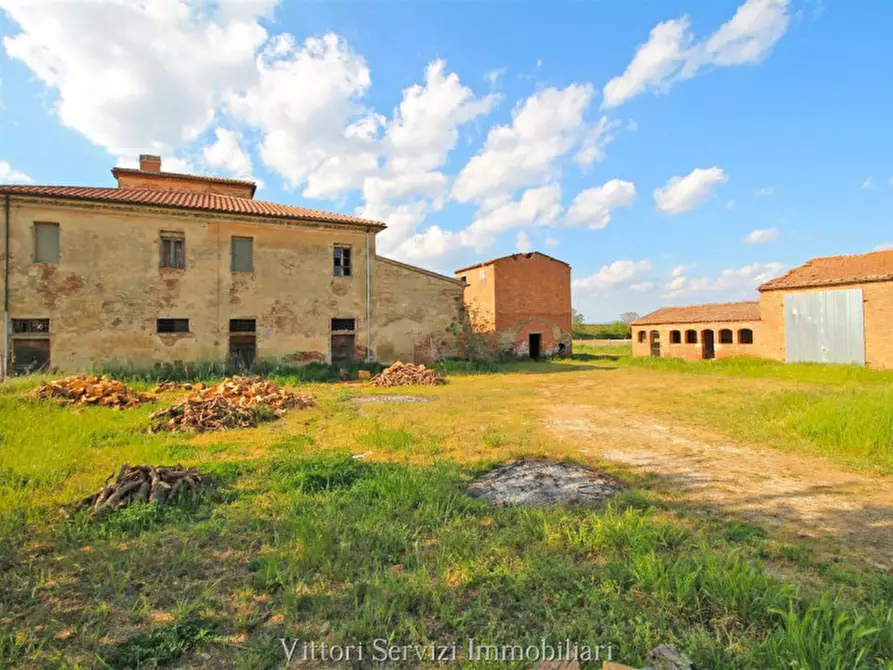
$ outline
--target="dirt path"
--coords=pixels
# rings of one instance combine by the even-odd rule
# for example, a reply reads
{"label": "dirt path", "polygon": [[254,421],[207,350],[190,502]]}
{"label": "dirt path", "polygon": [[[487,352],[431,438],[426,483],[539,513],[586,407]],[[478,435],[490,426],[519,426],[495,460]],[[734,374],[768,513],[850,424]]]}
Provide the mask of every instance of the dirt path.
{"label": "dirt path", "polygon": [[687,500],[724,514],[735,516],[769,526],[785,536],[818,539],[823,551],[849,558],[860,556],[875,569],[891,570],[893,564],[893,480],[846,471],[825,459],[789,454],[765,447],[737,444],[717,436],[676,425],[669,425],[633,411],[576,404],[551,403],[544,422],[551,433],[580,445],[581,452],[595,458],[619,462],[641,472],[653,473],[666,484],[666,488]]}

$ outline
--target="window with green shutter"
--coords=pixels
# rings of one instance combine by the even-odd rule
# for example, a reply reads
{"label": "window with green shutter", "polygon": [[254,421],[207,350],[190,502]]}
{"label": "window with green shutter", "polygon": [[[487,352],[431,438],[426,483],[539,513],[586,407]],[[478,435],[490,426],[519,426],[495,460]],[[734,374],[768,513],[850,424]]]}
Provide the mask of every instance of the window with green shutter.
{"label": "window with green shutter", "polygon": [[231,241],[231,270],[234,272],[253,272],[253,238],[233,237]]}
{"label": "window with green shutter", "polygon": [[58,264],[60,260],[60,228],[58,223],[35,222],[34,226],[35,236],[35,246],[34,263]]}

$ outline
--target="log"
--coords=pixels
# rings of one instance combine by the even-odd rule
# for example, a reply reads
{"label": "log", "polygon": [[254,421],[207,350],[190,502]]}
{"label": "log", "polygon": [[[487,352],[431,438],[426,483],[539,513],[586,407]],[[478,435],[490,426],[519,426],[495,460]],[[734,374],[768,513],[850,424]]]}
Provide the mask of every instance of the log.
{"label": "log", "polygon": [[98,512],[111,507],[112,507],[124,498],[125,495],[138,488],[142,483],[138,481],[124,483],[118,487],[112,495],[99,507]]}

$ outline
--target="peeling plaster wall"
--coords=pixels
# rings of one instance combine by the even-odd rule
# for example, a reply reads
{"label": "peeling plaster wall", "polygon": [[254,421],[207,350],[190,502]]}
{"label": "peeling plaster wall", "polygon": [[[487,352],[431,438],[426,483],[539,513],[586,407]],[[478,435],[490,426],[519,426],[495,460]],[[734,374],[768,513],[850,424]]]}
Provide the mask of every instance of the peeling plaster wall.
{"label": "peeling plaster wall", "polygon": [[455,337],[449,330],[457,316],[458,303],[462,298],[464,285],[454,280],[380,257],[374,257],[372,271],[372,312],[373,346],[375,358],[383,363],[391,363],[397,360],[420,363],[455,354]]}
{"label": "peeling plaster wall", "polygon": [[[766,329],[761,321],[716,321],[710,322],[649,325],[633,324],[632,329],[632,355],[639,357],[651,357],[650,332],[659,331],[660,351],[661,357],[672,358],[679,358],[690,361],[703,360],[703,331],[711,329],[714,333],[714,353],[716,359],[743,356],[759,357],[764,355],[766,347]],[[753,344],[739,344],[739,332],[743,329],[750,329],[753,334]],[[722,329],[730,329],[733,334],[733,343],[721,343],[719,334]],[[689,329],[697,332],[697,343],[686,343],[686,333]],[[671,333],[674,329],[680,332],[681,343],[675,344],[671,343]],[[643,342],[640,333],[645,333]]]}
{"label": "peeling plaster wall", "polygon": [[[365,232],[352,228],[293,226],[256,221],[88,203],[82,205],[12,197],[10,212],[10,318],[51,318],[51,365],[67,373],[112,361],[143,367],[157,362],[223,360],[228,352],[229,318],[257,319],[257,356],[291,362],[330,359],[330,318],[356,318],[357,348],[365,348]],[[34,221],[59,223],[61,259],[58,265],[34,264]],[[159,268],[159,235],[164,230],[185,235],[185,270]],[[231,273],[231,237],[253,237],[253,273]],[[333,277],[332,248],[337,243],[353,246],[353,277]],[[156,334],[156,318],[190,318],[190,333]]]}

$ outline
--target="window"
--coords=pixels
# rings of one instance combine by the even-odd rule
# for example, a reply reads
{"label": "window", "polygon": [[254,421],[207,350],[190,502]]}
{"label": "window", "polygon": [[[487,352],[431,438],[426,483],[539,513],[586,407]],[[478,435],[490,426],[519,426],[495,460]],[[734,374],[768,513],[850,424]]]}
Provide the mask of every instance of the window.
{"label": "window", "polygon": [[753,331],[750,329],[742,329],[738,331],[738,344],[753,344]]}
{"label": "window", "polygon": [[189,332],[189,319],[183,318],[159,318],[156,322],[156,333],[185,333]]}
{"label": "window", "polygon": [[331,331],[355,331],[355,319],[349,318],[333,318],[331,321]]}
{"label": "window", "polygon": [[644,331],[639,331],[638,334],[638,342],[641,343],[645,343],[646,341],[646,332]]}
{"label": "window", "polygon": [[34,222],[35,245],[34,260],[35,263],[58,264],[60,260],[60,231],[59,224],[54,223]]}
{"label": "window", "polygon": [[729,329],[723,329],[719,331],[719,340],[720,344],[733,344],[733,332]]}
{"label": "window", "polygon": [[697,330],[686,330],[686,344],[697,344]]}
{"label": "window", "polygon": [[162,233],[160,240],[160,268],[185,269],[185,238],[183,234],[179,233]]}
{"label": "window", "polygon": [[50,329],[50,319],[12,319],[12,334],[48,334]]}
{"label": "window", "polygon": [[231,272],[253,272],[253,238],[233,237],[231,241]]}
{"label": "window", "polygon": [[351,276],[351,248],[347,246],[335,246],[334,251],[333,264],[334,276]]}
{"label": "window", "polygon": [[672,330],[670,333],[670,344],[681,344],[681,331],[677,330]]}
{"label": "window", "polygon": [[229,324],[229,332],[234,333],[256,333],[256,319],[230,319]]}

